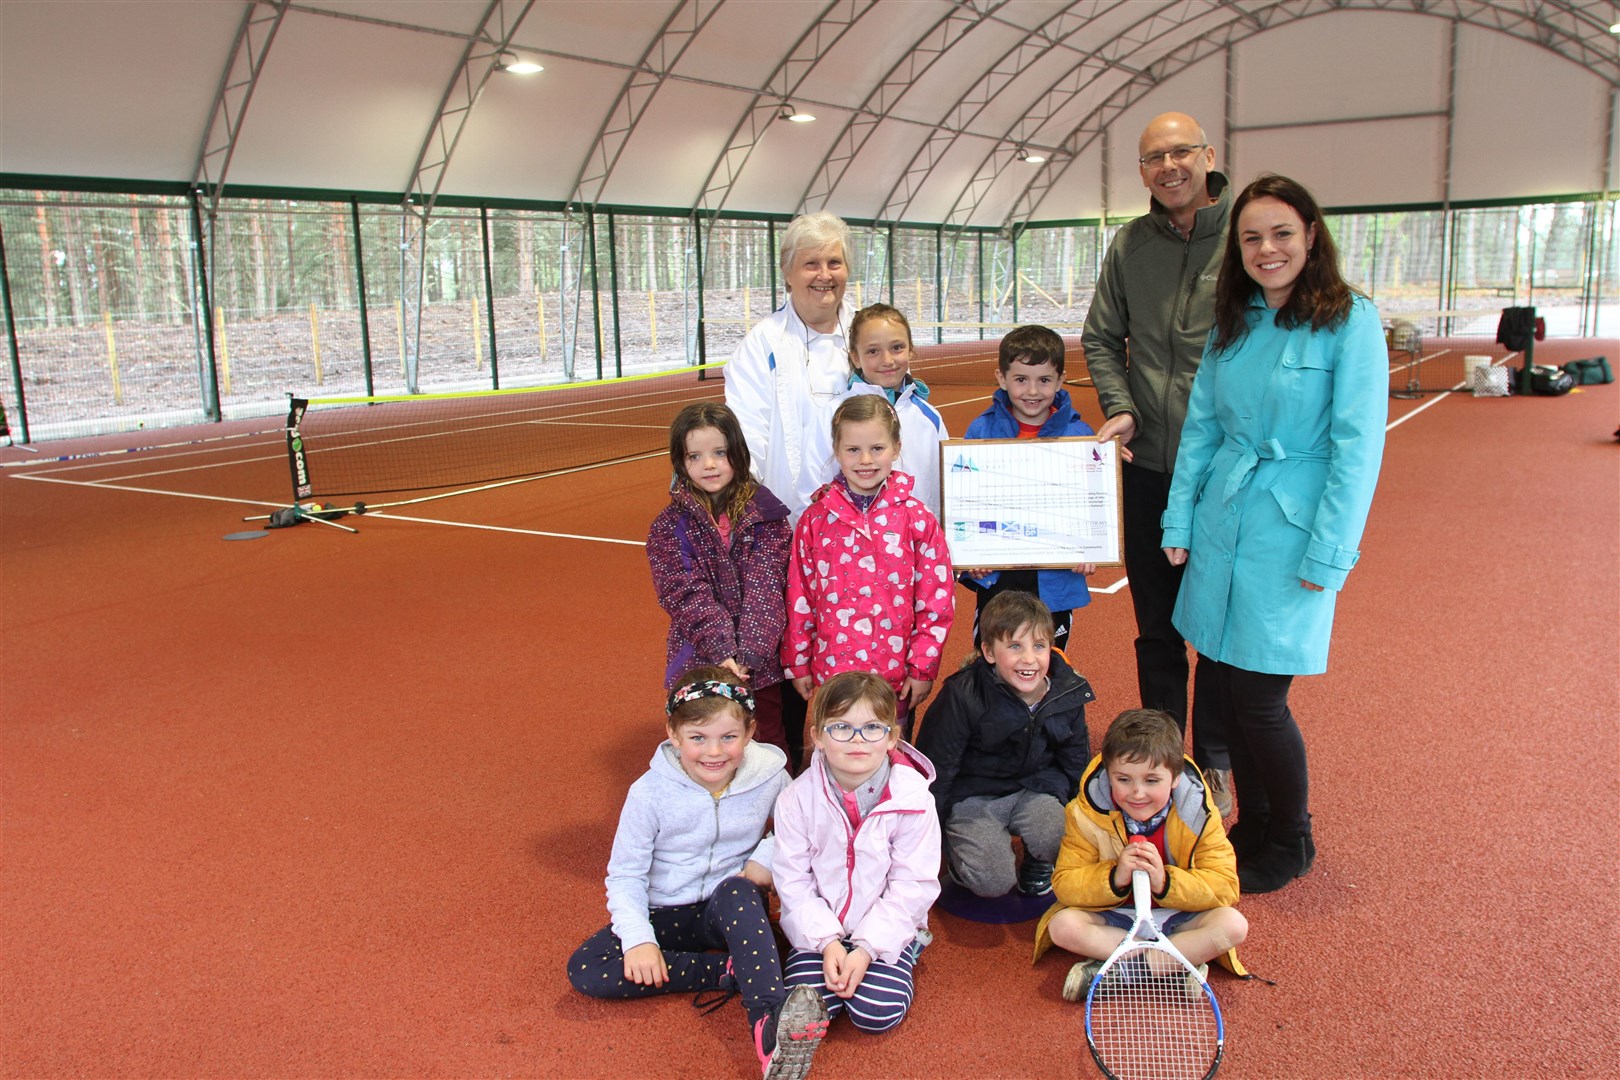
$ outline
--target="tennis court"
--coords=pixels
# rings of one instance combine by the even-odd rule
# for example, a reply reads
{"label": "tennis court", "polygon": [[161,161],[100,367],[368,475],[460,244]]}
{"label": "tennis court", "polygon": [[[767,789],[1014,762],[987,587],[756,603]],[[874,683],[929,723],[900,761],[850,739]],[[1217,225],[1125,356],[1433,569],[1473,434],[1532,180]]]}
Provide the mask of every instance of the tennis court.
{"label": "tennis court", "polygon": [[[282,434],[248,423],[163,433],[171,449],[4,468],[0,481],[7,717],[0,752],[4,798],[5,1074],[225,1076],[487,1075],[609,1077],[748,1075],[755,1068],[738,1009],[701,1017],[681,998],[606,1004],[575,995],[562,976],[564,958],[605,919],[601,879],[620,802],[660,738],[664,625],[639,544],[667,489],[657,425],[678,400],[626,394],[569,413],[576,426],[634,420],[611,464],[566,464],[546,478],[347,519],[358,536],[311,522],[252,541],[221,540],[289,499]],[[1612,981],[1604,951],[1549,943],[1620,916],[1604,854],[1620,841],[1614,818],[1620,541],[1613,428],[1620,394],[1604,385],[1562,399],[1478,400],[1456,394],[1392,401],[1388,453],[1361,564],[1343,598],[1331,673],[1299,681],[1293,699],[1311,750],[1319,857],[1315,872],[1279,893],[1243,900],[1253,929],[1243,959],[1263,980],[1212,979],[1228,1024],[1226,1075],[1241,1077],[1609,1074],[1619,1066],[1610,1021],[1586,991]],[[1077,1009],[1059,1000],[1066,959],[1029,963],[1030,926],[971,924],[937,912],[912,1016],[892,1035],[871,1039],[835,1024],[815,1076],[1092,1076]],[[1129,595],[1112,569],[1076,623],[1075,663],[1098,691],[1092,734],[1135,698]],[[937,378],[935,400],[955,432],[985,406],[989,360],[976,383]],[[685,376],[684,396],[718,396],[720,384]],[[108,449],[103,441],[50,445],[58,456]],[[1094,392],[1071,385],[1085,417],[1099,419]],[[1480,907],[1512,880],[1513,910]],[[966,620],[959,620],[946,656],[967,652]]]}

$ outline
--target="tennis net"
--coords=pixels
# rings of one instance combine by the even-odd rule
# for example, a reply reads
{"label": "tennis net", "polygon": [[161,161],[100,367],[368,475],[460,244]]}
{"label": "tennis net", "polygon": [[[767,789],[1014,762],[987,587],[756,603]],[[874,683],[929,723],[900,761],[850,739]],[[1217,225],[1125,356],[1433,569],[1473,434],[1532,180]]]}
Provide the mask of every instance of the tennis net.
{"label": "tennis net", "polygon": [[721,398],[724,384],[711,370],[701,379],[698,368],[605,381],[515,390],[377,397],[294,399],[287,421],[287,442],[295,498],[384,494],[463,488],[664,453],[672,420],[685,404]]}
{"label": "tennis net", "polygon": [[[294,398],[285,426],[295,499],[449,491],[666,453],[669,426],[680,409],[693,402],[724,398],[723,363],[603,381],[495,391],[366,397]],[[994,339],[919,346],[912,371],[931,384],[994,387],[999,333]],[[1078,385],[1086,378],[1076,339],[1070,339],[1066,381]]]}
{"label": "tennis net", "polygon": [[1522,360],[1520,355],[1495,342],[1499,310],[1473,311],[1381,312],[1389,354],[1389,393],[1399,396],[1466,388],[1470,367],[1487,361],[1494,365]]}

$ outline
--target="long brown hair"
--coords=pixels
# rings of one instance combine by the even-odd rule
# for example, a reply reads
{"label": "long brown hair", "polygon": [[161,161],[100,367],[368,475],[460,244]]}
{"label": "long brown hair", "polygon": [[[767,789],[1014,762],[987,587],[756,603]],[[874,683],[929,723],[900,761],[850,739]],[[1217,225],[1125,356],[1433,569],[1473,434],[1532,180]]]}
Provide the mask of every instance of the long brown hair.
{"label": "long brown hair", "polygon": [[1244,265],[1238,221],[1243,209],[1258,198],[1275,198],[1292,208],[1300,217],[1308,235],[1314,227],[1314,244],[1286,302],[1275,312],[1276,325],[1287,330],[1308,324],[1314,331],[1339,326],[1348,317],[1356,292],[1341,278],[1338,253],[1321,210],[1309,192],[1296,181],[1273,173],[1255,179],[1238,195],[1231,208],[1227,238],[1216,288],[1213,349],[1222,351],[1238,342],[1248,331],[1247,312],[1260,287],[1248,274]]}
{"label": "long brown hair", "polygon": [[[721,402],[708,401],[691,404],[682,409],[671,425],[669,447],[675,485],[686,489],[717,518],[723,512],[734,522],[738,520],[759,486],[751,479],[751,460],[748,447],[739,422],[731,409]],[[720,432],[725,442],[728,460],[735,472],[731,482],[712,497],[691,485],[686,470],[686,439],[689,434],[704,428],[713,428]]]}

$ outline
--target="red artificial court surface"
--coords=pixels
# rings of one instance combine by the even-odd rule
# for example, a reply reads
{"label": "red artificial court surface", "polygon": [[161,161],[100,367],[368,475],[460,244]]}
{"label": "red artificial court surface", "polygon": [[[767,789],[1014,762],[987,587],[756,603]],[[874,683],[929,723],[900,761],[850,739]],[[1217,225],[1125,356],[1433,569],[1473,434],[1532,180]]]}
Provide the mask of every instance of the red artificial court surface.
{"label": "red artificial court surface", "polygon": [[[0,843],[0,1075],[7,1077],[757,1077],[739,1006],[701,1017],[682,997],[609,1004],[577,996],[563,977],[567,954],[606,920],[601,881],[621,798],[660,740],[664,630],[639,541],[665,499],[667,467],[653,458],[361,517],[354,536],[314,523],[231,543],[245,516],[285,505],[288,472],[277,438],[267,435],[208,453],[175,451],[0,470]],[[1341,600],[1330,673],[1297,681],[1293,701],[1311,751],[1317,868],[1282,892],[1241,901],[1253,929],[1242,958],[1264,981],[1212,976],[1228,1025],[1224,1077],[1611,1076],[1620,1058],[1603,988],[1613,987],[1620,752],[1620,386],[1553,399],[1476,400],[1459,394],[1394,402],[1384,472],[1358,566]],[[1059,999],[1067,958],[1029,962],[1032,925],[985,926],[936,912],[913,1013],[893,1034],[869,1038],[838,1022],[815,1062],[815,1077],[1091,1077],[1078,1008]],[[1069,653],[1096,688],[1092,736],[1136,700],[1129,595],[1118,569],[1100,572]],[[985,407],[987,382],[935,391],[952,431]],[[967,653],[970,598],[963,592],[947,664]],[[1084,416],[1100,421],[1094,394],[1075,389]]]}

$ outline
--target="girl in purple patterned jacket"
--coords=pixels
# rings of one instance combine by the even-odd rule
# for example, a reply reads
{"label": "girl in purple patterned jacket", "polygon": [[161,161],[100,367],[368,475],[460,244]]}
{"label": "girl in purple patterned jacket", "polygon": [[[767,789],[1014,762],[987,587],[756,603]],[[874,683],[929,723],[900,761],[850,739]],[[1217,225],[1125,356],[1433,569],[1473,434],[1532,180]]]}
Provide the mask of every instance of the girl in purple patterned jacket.
{"label": "girl in purple patterned jacket", "polygon": [[782,725],[780,644],[786,617],[785,584],[791,538],[788,509],[774,494],[751,479],[749,451],[736,415],[722,402],[702,402],[686,406],[672,423],[669,442],[673,476],[670,505],[652,522],[646,547],[658,600],[670,617],[665,688],[691,667],[705,663],[727,668],[746,680],[756,700],[756,739],[788,750]]}

